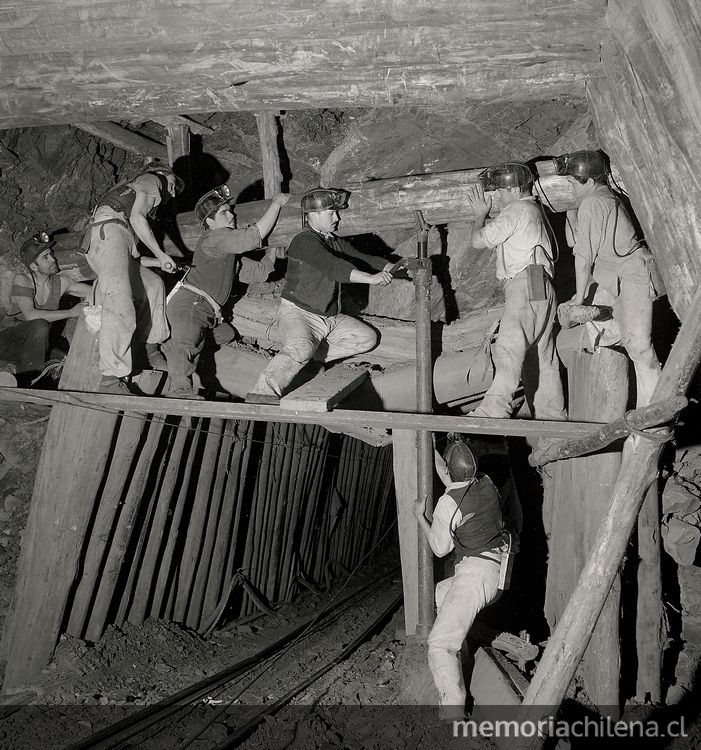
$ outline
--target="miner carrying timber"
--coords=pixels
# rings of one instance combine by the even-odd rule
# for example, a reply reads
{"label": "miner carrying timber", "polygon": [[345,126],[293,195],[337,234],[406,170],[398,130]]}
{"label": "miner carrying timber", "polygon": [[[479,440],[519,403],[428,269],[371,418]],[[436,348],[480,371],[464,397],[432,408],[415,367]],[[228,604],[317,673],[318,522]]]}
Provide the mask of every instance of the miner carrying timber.
{"label": "miner carrying timber", "polygon": [[660,375],[661,367],[651,341],[653,302],[657,295],[651,272],[652,256],[638,237],[626,207],[608,186],[608,165],[602,152],[584,150],[563,155],[555,159],[557,173],[566,176],[578,205],[577,209],[568,211],[566,228],[567,242],[574,248],[576,293],[564,306],[588,304],[612,307],[613,319],[589,322],[587,326],[593,346],[623,345],[635,367],[638,408],[648,404]]}
{"label": "miner carrying timber", "polygon": [[[496,275],[504,284],[505,301],[497,339],[492,349],[495,370],[493,382],[479,407],[471,412],[470,416],[505,418],[512,416],[514,395],[521,380],[533,417],[546,420],[561,420],[566,418],[563,391],[553,333],[557,304],[552,282],[554,271],[554,254],[541,209],[531,192],[533,179],[529,166],[519,163],[506,163],[486,169],[480,176],[481,181],[469,187],[467,202],[474,215],[472,245],[476,248],[496,248]],[[496,191],[503,207],[492,221],[485,223],[492,206],[492,201],[484,191]]]}
{"label": "miner carrying timber", "polygon": [[193,255],[192,266],[183,280],[176,285],[168,298],[167,315],[172,335],[163,348],[167,360],[170,383],[167,397],[201,399],[193,388],[192,378],[207,338],[211,337],[215,345],[225,345],[236,338],[235,328],[224,320],[221,309],[228,299],[235,280],[248,284],[264,282],[274,269],[277,248],[267,248],[263,260],[257,261],[242,254],[261,247],[262,241],[272,230],[276,223],[281,209],[289,201],[289,194],[278,194],[273,198],[270,206],[255,224],[237,229],[235,216],[230,205],[230,192],[228,186],[223,185],[204,194],[196,204],[195,214],[205,230],[198,241]]}
{"label": "miner carrying timber", "polygon": [[133,355],[142,355],[143,368],[165,369],[165,359],[157,346],[169,336],[165,310],[165,293],[163,281],[157,274],[140,264],[137,244],[140,240],[153,254],[161,270],[171,273],[176,270],[176,263],[161,248],[149,223],[149,214],[157,207],[174,197],[183,184],[169,166],[155,164],[129,182],[115,186],[100,199],[86,230],[87,261],[97,275],[96,302],[101,305],[101,324],[99,338],[99,365],[102,376],[99,391],[127,394],[132,392],[126,379],[140,366]]}
{"label": "miner carrying timber", "polygon": [[447,489],[436,504],[431,523],[426,518],[426,498],[417,498],[412,510],[435,555],[442,558],[453,552],[454,573],[436,585],[435,596],[437,615],[428,639],[428,662],[438,693],[440,719],[457,720],[465,717],[466,690],[459,653],[478,613],[497,599],[508,586],[513,558],[518,548],[518,536],[521,524],[521,511],[514,494],[503,500],[490,477],[477,472],[477,462],[467,443],[458,436],[449,435],[443,456],[434,450],[436,471]]}
{"label": "miner carrying timber", "polygon": [[[51,343],[57,333],[62,333],[66,343],[70,343],[75,323],[92,291],[91,285],[73,280],[59,272],[59,268],[53,249],[54,243],[46,232],[40,232],[25,241],[20,248],[20,256],[27,270],[14,275],[10,296],[11,305],[9,326],[0,331],[0,360],[13,365],[17,375],[36,377],[43,370],[49,356]],[[65,294],[84,300],[69,308],[60,309],[61,299]]]}
{"label": "miner carrying timber", "polygon": [[[325,363],[370,351],[377,344],[377,333],[366,324],[340,312],[340,286],[347,282],[383,286],[392,282],[391,263],[359,253],[351,244],[335,235],[340,219],[339,211],[347,207],[349,194],[346,190],[318,188],[310,191],[302,197],[303,230],[293,238],[289,246],[286,285],[282,293],[278,313],[278,321],[283,347],[261,374],[246,400],[255,403],[277,403],[295,377],[313,358]],[[368,267],[370,271],[361,270],[362,265]]]}

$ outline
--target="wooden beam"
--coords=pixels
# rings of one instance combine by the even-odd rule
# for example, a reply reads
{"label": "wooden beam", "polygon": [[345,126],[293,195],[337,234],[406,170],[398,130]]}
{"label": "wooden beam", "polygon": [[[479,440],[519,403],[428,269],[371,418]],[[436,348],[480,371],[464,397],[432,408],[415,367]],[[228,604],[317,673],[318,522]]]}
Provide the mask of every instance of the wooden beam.
{"label": "wooden beam", "polygon": [[352,369],[341,366],[335,366],[313,378],[287,395],[281,398],[279,404],[281,409],[292,409],[317,412],[328,412],[341,401],[347,395],[359,386],[368,376],[368,370],[359,368]]}
{"label": "wooden beam", "polygon": [[[415,227],[414,210],[421,210],[427,222],[433,225],[470,221],[473,217],[466,200],[469,187],[477,181],[482,168],[443,173],[416,175],[343,185],[351,194],[348,208],[344,210],[337,234],[346,236],[399,228]],[[576,207],[567,179],[553,175],[551,161],[536,163],[538,169],[543,168],[545,174],[536,186],[536,193],[543,195],[543,204],[557,211],[565,211]],[[268,239],[269,245],[287,245],[294,235],[300,231],[300,195],[293,195],[281,212],[280,217]],[[188,247],[193,248],[202,231],[192,211],[177,215],[178,227],[183,240]],[[236,212],[240,226],[255,222],[269,206],[268,200],[236,204]],[[491,193],[494,215],[501,207],[497,193]]]}
{"label": "wooden beam", "polygon": [[328,4],[321,15],[314,0],[285,0],[264,4],[251,0],[239,0],[233,13],[228,0],[159,0],[134,4],[126,17],[117,4],[100,0],[66,3],[59,0],[5,0],[0,35],[0,59],[4,83],[0,97],[0,128],[132,117],[146,119],[199,112],[356,106],[378,106],[447,104],[461,106],[471,100],[537,100],[583,94],[585,81],[598,71],[599,45],[604,29],[605,1],[525,3],[520,0],[473,0],[468,4],[445,0],[406,2],[390,0],[368,5],[360,0]]}
{"label": "wooden beam", "polygon": [[669,422],[675,419],[688,403],[687,399],[681,395],[634,410],[622,417],[581,439],[551,445],[547,448],[534,450],[528,459],[530,465],[536,467],[550,462],[594,453],[605,448],[615,441],[626,437],[636,430],[643,430]]}
{"label": "wooden beam", "polygon": [[281,192],[282,177],[278,147],[278,112],[271,111],[255,113],[256,121],[259,134],[263,171],[264,197],[269,200]]}
{"label": "wooden beam", "polygon": [[172,115],[167,117],[159,117],[153,118],[153,121],[166,127],[176,124],[184,125],[188,127],[191,132],[200,135],[210,135],[214,132],[213,129],[205,125],[203,125],[188,117],[177,115]]}
{"label": "wooden beam", "polygon": [[135,154],[167,160],[168,156],[168,150],[163,144],[152,140],[111,122],[73,122],[72,125],[96,137],[110,142],[122,149]]}
{"label": "wooden beam", "polygon": [[188,125],[179,122],[175,122],[167,126],[166,142],[168,158],[168,162],[171,166],[180,158],[190,154],[190,131]]}
{"label": "wooden beam", "polygon": [[[51,412],[44,441],[18,564],[13,606],[4,628],[2,643],[3,658],[7,660],[3,688],[7,692],[32,682],[48,662],[56,644],[67,602],[79,575],[79,562],[93,508],[84,498],[94,498],[102,481],[119,415],[117,411],[108,413],[78,409],[67,401]],[[58,387],[95,390],[99,382],[97,334],[88,330],[84,314],[79,321]],[[46,525],[46,518],[53,518],[53,523]]]}
{"label": "wooden beam", "polygon": [[[555,712],[562,701],[588,643],[624,555],[646,493],[656,477],[662,444],[636,435],[628,438],[625,444],[621,466],[612,495],[611,506],[596,535],[597,540],[587,560],[577,585],[548,643],[526,694],[517,721],[538,722]],[[701,361],[701,288],[697,288],[688,316],[682,325],[652,396],[654,402],[685,394]],[[523,742],[520,738],[510,746],[522,750]],[[531,744],[537,747],[542,746],[542,738]]]}
{"label": "wooden beam", "polygon": [[602,69],[605,77],[592,81],[588,88],[588,99],[600,142],[620,169],[652,253],[665,281],[670,302],[677,316],[683,321],[701,278],[701,185],[697,164],[701,138],[701,97],[698,92],[698,81],[701,76],[698,9],[696,0],[679,0],[673,3],[654,3],[643,0],[610,0],[608,20],[612,33],[602,44]]}
{"label": "wooden beam", "polygon": [[336,409],[328,413],[281,409],[279,407],[229,402],[177,400],[153,397],[126,396],[106,394],[0,387],[0,400],[48,404],[69,404],[89,409],[102,408],[109,412],[147,413],[272,422],[313,423],[341,427],[348,425],[361,425],[391,429],[423,430],[488,435],[561,438],[584,435],[603,425],[595,423],[484,418],[446,415]]}

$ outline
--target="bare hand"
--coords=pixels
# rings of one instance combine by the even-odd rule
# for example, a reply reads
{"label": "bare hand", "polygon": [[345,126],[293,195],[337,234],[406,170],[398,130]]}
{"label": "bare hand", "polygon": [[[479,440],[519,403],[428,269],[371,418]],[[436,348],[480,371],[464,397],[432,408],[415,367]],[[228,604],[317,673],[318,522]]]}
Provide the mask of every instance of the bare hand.
{"label": "bare hand", "polygon": [[83,301],[70,308],[69,313],[70,313],[69,317],[79,317],[81,313],[88,305],[88,301]]}
{"label": "bare hand", "polygon": [[281,208],[287,204],[290,198],[290,194],[281,193],[274,195],[273,202]]}
{"label": "bare hand", "polygon": [[177,269],[176,263],[167,255],[161,258],[158,258],[158,262],[161,269],[162,270],[167,273],[174,273]]}
{"label": "bare hand", "polygon": [[372,285],[378,285],[385,286],[391,283],[393,279],[392,275],[388,271],[385,270],[373,275],[369,283]]}
{"label": "bare hand", "polygon": [[475,217],[485,218],[491,209],[492,203],[491,197],[486,196],[484,189],[481,183],[475,183],[467,186],[467,193],[466,198],[468,206],[472,211]]}
{"label": "bare hand", "polygon": [[422,498],[416,498],[413,503],[413,511],[414,515],[418,518],[425,516],[426,498],[425,496]]}

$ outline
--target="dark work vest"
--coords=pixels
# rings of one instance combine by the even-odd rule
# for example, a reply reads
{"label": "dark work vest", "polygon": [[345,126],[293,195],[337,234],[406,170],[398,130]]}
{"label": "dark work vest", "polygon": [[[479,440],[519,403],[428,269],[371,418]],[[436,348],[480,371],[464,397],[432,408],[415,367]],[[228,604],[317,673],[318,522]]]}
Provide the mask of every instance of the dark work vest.
{"label": "dark work vest", "polygon": [[[488,475],[478,475],[468,486],[448,489],[447,493],[453,498],[463,518],[462,524],[451,532],[455,546],[454,553],[456,563],[464,557],[475,556],[502,545],[506,537],[506,529],[503,518],[499,493]],[[475,514],[470,518],[465,520],[469,514]]]}

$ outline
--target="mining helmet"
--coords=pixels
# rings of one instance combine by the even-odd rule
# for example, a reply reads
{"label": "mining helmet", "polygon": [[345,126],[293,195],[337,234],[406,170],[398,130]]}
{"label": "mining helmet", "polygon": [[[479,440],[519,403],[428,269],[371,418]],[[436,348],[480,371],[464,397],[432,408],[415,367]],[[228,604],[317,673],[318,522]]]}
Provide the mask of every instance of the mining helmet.
{"label": "mining helmet", "polygon": [[602,153],[598,151],[588,150],[582,150],[564,154],[553,159],[555,170],[557,175],[569,175],[586,180],[590,178],[596,180],[600,179],[606,175],[608,171],[606,160]]}
{"label": "mining helmet", "polygon": [[49,239],[49,235],[44,231],[35,234],[24,242],[20,249],[20,256],[25,265],[29,268],[30,264],[34,262],[43,251],[53,246],[56,242]]}
{"label": "mining helmet", "polygon": [[481,172],[478,177],[483,186],[485,191],[493,191],[499,188],[522,188],[530,185],[533,181],[533,176],[531,170],[526,164],[513,162],[515,163],[505,163],[490,167]]}
{"label": "mining helmet", "polygon": [[[165,163],[154,161],[149,164],[145,169],[146,173],[152,173],[158,175],[167,181],[167,176],[173,176],[175,180],[174,188],[176,196],[183,192],[185,184],[183,180],[176,175],[172,167]],[[165,184],[165,190],[166,194],[170,194]]]}
{"label": "mining helmet", "polygon": [[444,451],[443,456],[445,462],[447,466],[450,477],[453,482],[465,482],[474,478],[477,468],[477,462],[473,453],[465,441],[459,436],[449,435],[447,446]]}
{"label": "mining helmet", "polygon": [[314,211],[329,210],[339,210],[347,208],[350,194],[348,191],[342,189],[328,188],[318,188],[309,191],[302,196],[301,201],[301,207],[304,214]]}
{"label": "mining helmet", "polygon": [[228,185],[224,184],[211,190],[203,195],[197,202],[195,209],[196,218],[204,225],[207,218],[211,218],[214,213],[222,206],[230,204],[231,192]]}

